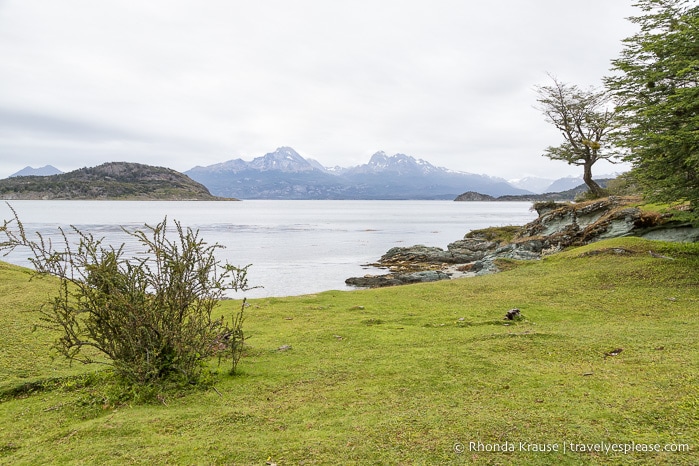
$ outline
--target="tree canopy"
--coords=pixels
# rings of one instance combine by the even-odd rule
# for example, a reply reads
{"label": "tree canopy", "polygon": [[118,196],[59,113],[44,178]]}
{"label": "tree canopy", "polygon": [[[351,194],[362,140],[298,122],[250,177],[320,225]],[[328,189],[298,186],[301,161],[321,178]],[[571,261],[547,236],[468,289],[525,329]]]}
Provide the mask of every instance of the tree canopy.
{"label": "tree canopy", "polygon": [[699,8],[695,2],[684,0],[639,0],[636,4],[644,14],[629,19],[639,25],[639,32],[623,41],[624,47],[619,58],[612,61],[616,74],[605,79],[606,86],[621,100],[618,109],[621,124],[616,134],[617,144],[627,150],[626,160],[633,162],[633,172],[649,199],[663,201],[688,201],[695,209],[699,201]]}

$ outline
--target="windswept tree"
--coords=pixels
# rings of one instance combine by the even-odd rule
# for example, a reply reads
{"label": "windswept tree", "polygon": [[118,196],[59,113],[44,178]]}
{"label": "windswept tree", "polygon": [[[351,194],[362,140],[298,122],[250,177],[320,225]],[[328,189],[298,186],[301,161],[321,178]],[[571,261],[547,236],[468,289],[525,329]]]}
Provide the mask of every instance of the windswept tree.
{"label": "windswept tree", "polygon": [[695,1],[681,0],[637,0],[636,5],[644,14],[628,19],[639,26],[639,32],[623,41],[625,46],[619,58],[612,61],[616,75],[605,79],[606,87],[618,96],[621,102],[618,108],[622,125],[617,135],[618,144],[629,151],[626,159],[634,164],[633,173],[649,199],[661,201],[689,201],[695,209],[699,203],[699,6]]}
{"label": "windswept tree", "polygon": [[547,121],[551,123],[561,132],[564,142],[558,146],[547,148],[543,155],[553,160],[558,160],[583,167],[583,180],[594,197],[601,197],[605,191],[593,180],[592,167],[599,160],[613,161],[618,156],[609,140],[609,134],[613,128],[615,117],[611,95],[606,92],[593,89],[584,90],[575,85],[563,83],[552,77],[553,85],[537,87],[539,108],[545,116]]}

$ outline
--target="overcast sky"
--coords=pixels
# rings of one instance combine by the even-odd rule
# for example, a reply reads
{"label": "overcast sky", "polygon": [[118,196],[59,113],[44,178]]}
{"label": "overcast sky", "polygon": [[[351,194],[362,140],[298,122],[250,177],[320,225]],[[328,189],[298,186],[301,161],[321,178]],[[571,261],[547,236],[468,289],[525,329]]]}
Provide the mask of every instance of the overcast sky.
{"label": "overcast sky", "polygon": [[[374,152],[403,153],[452,169],[513,179],[525,176],[557,177],[580,174],[581,169],[540,156],[547,146],[560,144],[561,137],[536,109],[535,86],[549,83],[548,72],[565,82],[598,87],[622,47],[621,40],[633,34],[635,27],[625,18],[639,13],[630,0],[563,1],[559,0],[147,0],[0,0],[0,179],[28,166],[52,165],[64,171],[115,161],[141,162],[185,171],[196,165],[208,165],[236,158],[250,160],[285,145],[327,166],[350,166],[366,163]],[[598,166],[594,173],[620,171],[620,166]]]}

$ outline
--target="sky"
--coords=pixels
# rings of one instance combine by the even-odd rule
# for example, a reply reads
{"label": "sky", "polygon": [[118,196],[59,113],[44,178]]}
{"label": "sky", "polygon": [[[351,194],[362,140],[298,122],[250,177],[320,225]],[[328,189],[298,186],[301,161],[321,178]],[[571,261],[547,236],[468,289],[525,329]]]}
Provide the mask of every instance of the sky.
{"label": "sky", "polygon": [[[554,0],[253,0],[0,0],[0,179],[28,166],[37,167],[49,164],[65,171],[116,161],[138,162],[182,171],[238,158],[249,160],[286,145],[328,167],[363,165],[377,151],[406,154],[449,169],[513,179],[531,176],[550,178],[581,175],[581,168],[541,156],[546,147],[559,145],[563,139],[536,108],[536,86],[551,84],[549,74],[571,85],[600,87],[622,48],[622,40],[636,31],[627,18],[640,13],[631,0],[588,0],[581,2]],[[597,164],[594,174],[624,171],[625,165]]]}

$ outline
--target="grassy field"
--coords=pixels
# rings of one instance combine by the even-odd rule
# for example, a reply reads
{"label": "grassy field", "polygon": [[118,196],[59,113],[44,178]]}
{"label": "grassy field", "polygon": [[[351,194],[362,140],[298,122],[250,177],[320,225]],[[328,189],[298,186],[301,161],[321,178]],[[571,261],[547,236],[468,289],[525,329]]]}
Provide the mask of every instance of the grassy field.
{"label": "grassy field", "polygon": [[[31,280],[28,270],[0,263],[0,464],[404,464],[699,464],[699,244],[670,244],[629,238],[604,241],[520,265],[497,275],[383,289],[254,300],[247,311],[248,350],[236,377],[228,376],[224,367],[212,388],[159,394],[157,403],[123,402],[100,367],[68,365],[64,360],[51,357],[50,344],[56,335],[44,329],[31,330],[37,322],[36,308],[53,288],[53,279]],[[510,308],[520,308],[522,321],[503,320]],[[229,300],[220,310],[230,315],[241,303]],[[645,451],[617,452],[632,448]]]}

